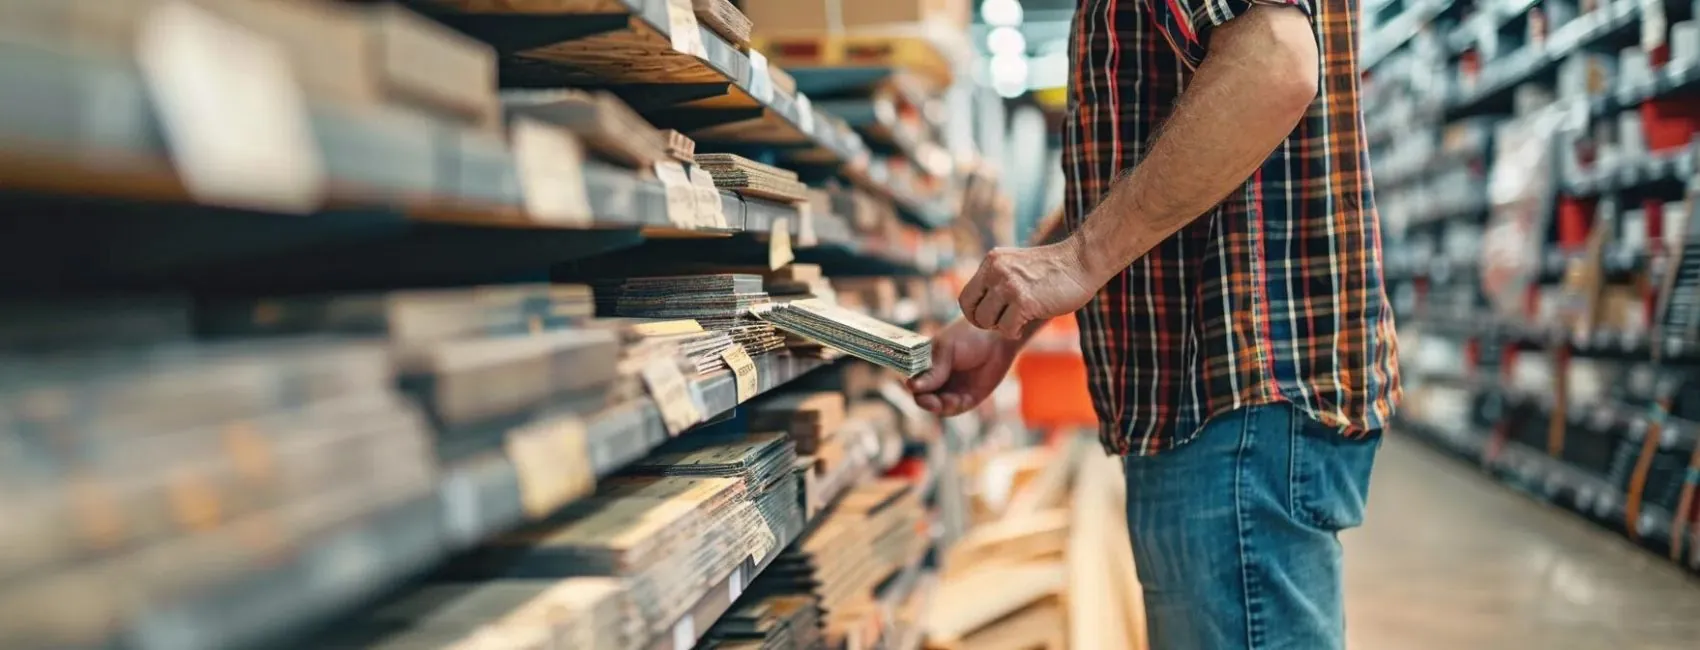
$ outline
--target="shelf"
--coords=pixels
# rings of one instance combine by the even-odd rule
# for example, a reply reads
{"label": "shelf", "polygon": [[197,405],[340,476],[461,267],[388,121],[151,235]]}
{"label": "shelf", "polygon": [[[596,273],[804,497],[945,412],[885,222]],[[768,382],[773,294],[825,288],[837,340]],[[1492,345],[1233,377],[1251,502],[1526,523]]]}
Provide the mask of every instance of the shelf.
{"label": "shelf", "polygon": [[[1625,516],[1626,501],[1623,490],[1605,480],[1518,442],[1508,441],[1489,459],[1486,454],[1492,453],[1488,433],[1468,427],[1453,433],[1448,428],[1402,419],[1397,426],[1399,430],[1415,433],[1422,440],[1438,445],[1449,454],[1474,463],[1481,463],[1538,500],[1560,506],[1583,516],[1620,526]],[[1643,503],[1638,528],[1643,539],[1664,541],[1670,537],[1672,514],[1655,505]]]}
{"label": "shelf", "polygon": [[1438,0],[1430,2],[1419,1],[1409,8],[1373,33],[1366,36],[1361,58],[1361,67],[1366,70],[1370,70],[1414,39],[1432,20],[1452,7],[1454,0]]}
{"label": "shelf", "polygon": [[832,128],[833,121],[815,114],[806,101],[774,88],[750,56],[702,24],[695,24],[703,51],[694,55],[675,50],[666,0],[614,0],[556,13],[465,13],[431,0],[409,0],[408,5],[455,29],[491,45],[499,53],[501,85],[520,88],[603,87],[628,99],[640,113],[663,128],[677,128],[702,143],[756,144],[820,149],[832,153],[840,164],[855,161],[867,151],[859,138]]}
{"label": "shelf", "polygon": [[[1495,341],[1502,344],[1542,349],[1565,345],[1569,346],[1573,355],[1581,357],[1652,361],[1652,345],[1647,336],[1636,332],[1595,331],[1585,338],[1555,327],[1534,326],[1526,324],[1489,320],[1476,322],[1427,322],[1419,321],[1409,324],[1420,326],[1426,331]],[[1690,361],[1687,346],[1667,344],[1665,363],[1684,363]]]}
{"label": "shelf", "polygon": [[1636,0],[1618,0],[1613,4],[1577,18],[1553,31],[1540,46],[1527,46],[1484,65],[1476,87],[1453,98],[1447,104],[1445,112],[1448,121],[1474,115],[1509,113],[1512,93],[1517,86],[1554,72],[1561,61],[1575,52],[1610,40],[1626,38],[1631,35],[1639,21],[1640,10]]}
{"label": "shelf", "polygon": [[[192,650],[249,646],[341,613],[481,542],[526,520],[520,501],[517,472],[504,454],[490,453],[458,462],[445,469],[434,492],[414,495],[368,519],[348,524],[308,541],[276,565],[206,591],[179,603],[156,603],[123,634],[124,647],[139,650]],[[653,401],[645,397],[591,416],[584,423],[595,475],[605,477],[670,440]],[[773,354],[757,357],[762,392],[773,390],[826,363]],[[708,422],[733,411],[737,406],[735,382],[727,371],[692,382],[704,397]],[[519,426],[544,426],[552,419],[583,417],[575,414],[544,414]],[[716,619],[729,603],[722,603],[712,616]],[[726,595],[726,580],[716,593]],[[701,604],[693,612],[707,611]]]}
{"label": "shelf", "polygon": [[1696,174],[1695,154],[1697,148],[1692,144],[1681,148],[1658,152],[1651,152],[1617,163],[1609,169],[1602,169],[1584,178],[1568,179],[1564,184],[1565,193],[1572,196],[1585,196],[1641,190],[1656,191],[1661,187],[1669,188],[1668,193],[1680,193],[1691,183]]}
{"label": "shelf", "polygon": [[728,612],[749,585],[798,539],[803,535],[801,530],[794,535],[779,541],[766,557],[759,559],[749,558],[726,577],[709,588],[690,610],[669,627],[670,632],[659,636],[640,647],[651,650],[687,650],[694,647],[721,616]]}
{"label": "shelf", "polygon": [[[382,110],[346,111],[327,106],[311,108],[311,123],[333,190],[327,207],[305,215],[195,203],[170,166],[162,128],[136,72],[117,61],[70,57],[0,45],[0,51],[24,53],[0,58],[0,82],[17,92],[0,105],[0,142],[19,143],[0,158],[0,220],[10,236],[0,243],[0,269],[16,280],[5,290],[14,293],[50,293],[66,289],[190,290],[218,293],[287,293],[333,290],[378,290],[546,277],[551,264],[630,248],[658,238],[718,236],[741,232],[768,233],[777,218],[801,222],[795,206],[719,192],[728,228],[681,228],[668,221],[662,183],[632,170],[592,160],[584,163],[582,172],[591,213],[572,225],[527,220],[515,159],[499,137],[473,137],[462,128]],[[819,254],[821,258],[856,275],[890,270],[914,273],[912,263],[840,246]],[[90,106],[72,90],[96,85],[111,89],[111,105]],[[92,161],[75,154],[92,147],[113,154],[109,160]],[[111,128],[87,130],[97,109]],[[931,224],[948,220],[949,214],[930,214]]]}
{"label": "shelf", "polygon": [[1598,119],[1610,117],[1621,111],[1632,109],[1647,101],[1687,93],[1700,87],[1700,63],[1691,62],[1679,67],[1675,63],[1657,71],[1650,83],[1631,88],[1617,88],[1616,92],[1608,93],[1593,97],[1588,100],[1588,108],[1591,117]]}

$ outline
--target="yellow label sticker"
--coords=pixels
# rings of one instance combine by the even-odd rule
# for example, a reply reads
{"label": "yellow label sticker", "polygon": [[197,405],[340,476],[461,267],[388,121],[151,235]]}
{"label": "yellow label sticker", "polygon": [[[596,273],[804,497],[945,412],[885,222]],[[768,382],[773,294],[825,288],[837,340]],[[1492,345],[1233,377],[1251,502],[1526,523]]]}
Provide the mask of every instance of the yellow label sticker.
{"label": "yellow label sticker", "polygon": [[759,391],[759,378],[756,364],[741,344],[735,344],[720,354],[722,359],[728,364],[735,376],[738,401],[742,403],[754,397]]}
{"label": "yellow label sticker", "polygon": [[510,431],[505,442],[505,451],[514,465],[518,477],[522,505],[528,516],[534,519],[545,517],[569,502],[588,493],[594,488],[595,474],[590,462],[584,424],[578,418],[567,416],[551,418],[544,422],[523,426]]}
{"label": "yellow label sticker", "polygon": [[703,332],[704,330],[698,321],[691,319],[681,319],[639,323],[633,326],[632,331],[642,336],[662,336]]}
{"label": "yellow label sticker", "polygon": [[696,202],[696,214],[699,225],[724,229],[730,227],[726,217],[720,193],[710,173],[698,166],[691,165],[687,167]]}
{"label": "yellow label sticker", "polygon": [[665,427],[671,435],[678,435],[701,420],[702,416],[691,395],[689,385],[674,358],[667,357],[657,359],[647,364],[642,371],[644,382],[661,413]]}
{"label": "yellow label sticker", "polygon": [[785,218],[776,218],[772,223],[769,244],[768,264],[770,269],[778,269],[793,261],[795,257],[792,249],[789,219]]}

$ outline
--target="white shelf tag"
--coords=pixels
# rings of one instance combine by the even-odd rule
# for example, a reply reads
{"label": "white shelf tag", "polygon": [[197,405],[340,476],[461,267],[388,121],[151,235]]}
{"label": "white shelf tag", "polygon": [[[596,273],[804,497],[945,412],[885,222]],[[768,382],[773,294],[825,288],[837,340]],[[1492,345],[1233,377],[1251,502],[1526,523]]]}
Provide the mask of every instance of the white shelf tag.
{"label": "white shelf tag", "polygon": [[752,76],[751,85],[751,94],[760,102],[767,104],[772,104],[774,96],[774,86],[767,59],[761,52],[752,49],[750,55]]}
{"label": "white shelf tag", "polygon": [[699,225],[696,192],[681,162],[676,161],[655,162],[654,170],[664,189],[667,204],[666,209],[669,222],[679,228],[690,229]]}
{"label": "white shelf tag", "polygon": [[742,595],[744,588],[744,570],[742,564],[734,569],[732,574],[729,579],[728,584],[730,602],[734,602]]}
{"label": "white shelf tag", "polygon": [[695,645],[697,636],[692,614],[686,614],[681,620],[676,623],[672,629],[672,637],[674,650],[691,650]]}
{"label": "white shelf tag", "polygon": [[811,102],[807,96],[800,92],[796,94],[796,103],[798,115],[799,128],[806,133],[812,135],[815,129],[814,116]]}
{"label": "white shelf tag", "polygon": [[324,172],[303,98],[285,55],[275,44],[184,1],[159,6],[143,22],[137,44],[137,60],[161,117],[174,166],[191,195],[202,202],[303,214],[319,208],[325,188]]}
{"label": "white shelf tag", "polygon": [[706,58],[707,54],[692,4],[692,0],[668,0],[667,4],[670,42],[674,50],[701,58]]}
{"label": "white shelf tag", "polygon": [[582,143],[571,132],[530,119],[521,118],[514,121],[511,137],[527,213],[540,222],[575,225],[589,224],[593,217],[583,177],[583,163],[585,156]]}

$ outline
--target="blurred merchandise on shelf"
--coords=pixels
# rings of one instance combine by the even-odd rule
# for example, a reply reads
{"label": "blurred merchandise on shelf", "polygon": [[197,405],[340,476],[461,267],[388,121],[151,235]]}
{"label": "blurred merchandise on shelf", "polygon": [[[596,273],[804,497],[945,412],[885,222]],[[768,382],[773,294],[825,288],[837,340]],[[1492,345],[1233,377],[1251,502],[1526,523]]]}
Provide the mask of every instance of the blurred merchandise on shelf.
{"label": "blurred merchandise on shelf", "polygon": [[820,7],[712,0],[0,0],[0,276],[0,641],[0,647],[201,650],[245,648],[534,649],[818,648],[849,640],[848,650],[921,647],[943,556],[974,527],[970,458],[1031,443],[1013,382],[973,412],[945,421],[917,408],[902,382],[931,363],[931,334],[957,316],[957,271],[1008,239],[1012,196],[971,142],[949,140],[950,120],[979,121],[979,104],[952,115],[946,102],[973,89],[963,0],[845,5],[831,21],[849,29],[794,30],[784,22]]}
{"label": "blurred merchandise on shelf", "polygon": [[1694,214],[1700,69],[1696,3],[1683,0],[1395,0],[1366,7],[1364,60],[1365,110],[1386,236],[1386,278],[1400,318],[1407,396],[1398,428],[1421,434],[1522,489],[1588,517],[1690,567],[1700,566],[1700,501],[1685,474],[1700,475],[1693,394],[1699,335],[1693,325],[1696,260],[1686,254]]}

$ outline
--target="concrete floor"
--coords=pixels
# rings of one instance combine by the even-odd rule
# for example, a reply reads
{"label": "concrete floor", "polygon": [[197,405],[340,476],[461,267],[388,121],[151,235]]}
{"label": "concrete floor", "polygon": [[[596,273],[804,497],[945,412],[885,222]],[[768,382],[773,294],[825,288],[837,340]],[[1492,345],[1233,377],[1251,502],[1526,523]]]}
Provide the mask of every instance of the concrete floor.
{"label": "concrete floor", "polygon": [[1700,649],[1700,583],[1666,561],[1631,546],[1626,540],[1567,513],[1538,504],[1493,482],[1473,468],[1435,453],[1420,442],[1390,435],[1378,459],[1366,525],[1343,536],[1347,557],[1348,635],[1353,650],[1557,650]]}

